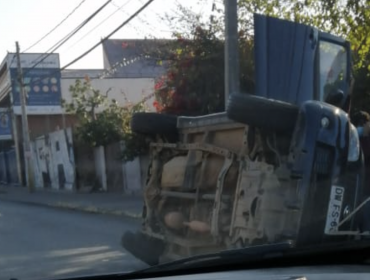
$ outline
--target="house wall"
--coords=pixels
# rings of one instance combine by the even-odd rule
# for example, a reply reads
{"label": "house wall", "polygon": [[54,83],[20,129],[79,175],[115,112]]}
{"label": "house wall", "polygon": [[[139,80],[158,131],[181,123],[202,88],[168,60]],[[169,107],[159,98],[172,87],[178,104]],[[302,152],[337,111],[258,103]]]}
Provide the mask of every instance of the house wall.
{"label": "house wall", "polygon": [[[28,122],[30,138],[31,140],[48,133],[56,131],[60,129],[74,127],[77,122],[77,118],[75,116],[66,114],[64,115],[28,115]],[[17,116],[17,124],[18,138],[21,143],[23,138],[22,127],[22,121],[21,116]]]}
{"label": "house wall", "polygon": [[140,158],[136,158],[132,161],[128,162],[124,164],[124,171],[125,175],[124,180],[125,189],[125,193],[132,194],[138,193],[140,192],[142,188],[141,169],[140,162]]}
{"label": "house wall", "polygon": [[40,137],[39,137],[31,143],[33,164],[36,184],[36,188],[51,188],[57,190],[67,190],[72,191],[75,187],[75,163],[73,151],[72,133],[72,129],[66,129],[53,132]]}
{"label": "house wall", "polygon": [[[146,78],[115,78],[111,79],[93,79],[91,82],[94,89],[100,90],[102,94],[108,93],[108,98],[117,100],[118,104],[121,106],[126,106],[128,101],[135,104],[139,102],[145,98],[153,94],[154,88],[154,79]],[[68,79],[64,78],[66,79],[62,79],[61,84],[62,95],[66,102],[71,102],[72,98],[69,88],[70,86],[75,84],[76,79]],[[150,97],[146,103],[149,110],[154,111],[155,109],[153,105],[154,97]]]}
{"label": "house wall", "polygon": [[94,155],[95,169],[96,177],[99,183],[99,186],[101,190],[107,191],[107,176],[106,169],[105,154],[105,150],[103,146],[99,146],[99,147],[94,148]]}
{"label": "house wall", "polygon": [[120,157],[122,153],[121,149],[121,145],[118,141],[117,143],[113,143],[105,147],[105,157],[106,167],[107,187],[109,192],[124,192],[124,176],[122,167],[123,163]]}
{"label": "house wall", "polygon": [[95,168],[94,148],[85,145],[78,141],[74,141],[74,153],[75,157],[76,175],[76,189],[80,191],[93,190],[96,186],[95,184],[97,180]]}
{"label": "house wall", "polygon": [[[108,97],[111,99],[116,99],[120,106],[126,106],[128,101],[135,104],[139,102],[144,98],[151,95],[153,93],[154,85],[154,80],[145,78],[127,79],[120,79],[100,79],[92,80],[92,84],[94,88],[99,90],[103,93],[106,93],[109,89]],[[48,114],[46,115],[28,115],[28,119],[30,138],[34,139],[42,135],[55,131],[64,127],[74,127],[77,122],[77,118],[75,116],[68,114]],[[62,93],[62,97],[69,103],[72,99],[69,87],[75,83],[75,79],[62,79],[61,83]],[[17,124],[18,138],[21,143],[22,140],[22,123],[21,116],[16,116]],[[146,102],[148,110],[155,110],[153,105],[154,97],[150,97]]]}

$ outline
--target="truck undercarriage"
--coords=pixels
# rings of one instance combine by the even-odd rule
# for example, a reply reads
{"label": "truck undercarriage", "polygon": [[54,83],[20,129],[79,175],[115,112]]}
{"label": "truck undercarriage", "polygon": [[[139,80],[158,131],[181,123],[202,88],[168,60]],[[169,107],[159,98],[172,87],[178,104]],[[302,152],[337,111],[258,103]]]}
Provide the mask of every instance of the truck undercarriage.
{"label": "truck undercarriage", "polygon": [[[126,233],[122,238],[123,247],[139,258],[150,264],[228,249],[271,243],[287,242],[293,246],[307,246],[314,244],[347,240],[363,234],[360,208],[364,204],[363,162],[358,135],[346,112],[349,98],[350,82],[349,44],[341,39],[316,31],[310,27],[257,15],[255,22],[256,58],[260,57],[263,48],[276,55],[276,50],[270,50],[269,45],[288,53],[294,47],[297,61],[291,68],[276,63],[276,56],[266,55],[270,60],[264,58],[256,59],[256,67],[258,87],[256,95],[236,93],[230,96],[226,112],[196,117],[176,117],[153,113],[140,113],[133,116],[132,131],[158,137],[150,146],[150,165],[147,183],[144,190],[143,228],[138,234]],[[280,100],[269,99],[275,88],[261,85],[264,78],[276,82],[276,95]],[[278,78],[296,75],[296,69],[306,76],[281,84]],[[276,37],[275,30],[280,30],[281,37],[294,35],[296,40],[285,42]],[[337,76],[335,82],[331,81],[334,71]]]}

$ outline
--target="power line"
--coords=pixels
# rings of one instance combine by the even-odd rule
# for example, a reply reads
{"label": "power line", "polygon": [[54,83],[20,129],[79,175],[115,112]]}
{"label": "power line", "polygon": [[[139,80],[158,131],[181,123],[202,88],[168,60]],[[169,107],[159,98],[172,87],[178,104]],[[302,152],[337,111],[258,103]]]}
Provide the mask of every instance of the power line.
{"label": "power line", "polygon": [[80,30],[90,21],[104,8],[113,0],[109,0],[86,19],[78,26],[71,32],[64,37],[64,38],[60,40],[50,48],[47,52],[53,52],[60,47],[68,40]]}
{"label": "power line", "polygon": [[[80,30],[92,19],[105,7],[112,1],[110,0],[109,0],[91,15],[86,19],[77,27],[71,32],[64,37],[64,38],[60,40],[55,44],[48,50],[46,51],[47,55],[27,71],[28,72],[33,69],[38,65],[41,63],[54,52],[65,43]],[[39,58],[40,58],[43,56],[41,55]]]}
{"label": "power line", "polygon": [[[157,12],[151,9],[150,10],[151,12],[156,15],[158,19],[162,21],[166,19]],[[141,2],[143,1],[139,0],[140,3],[143,3]]]}
{"label": "power line", "polygon": [[41,77],[35,81],[33,81],[33,83],[37,82],[41,80],[46,77],[50,77],[52,75],[56,74],[61,71],[64,70],[78,61],[87,55],[95,49],[101,44],[107,40],[123,27],[127,24],[134,18],[143,11],[146,7],[150,5],[154,0],[149,0],[140,8],[126,20],[109,34],[99,42],[94,45],[89,49],[79,56],[64,66],[53,73],[49,74],[51,75],[45,75],[42,79]]}
{"label": "power line", "polygon": [[84,57],[91,52],[101,44],[107,40],[112,36],[124,26],[127,24],[140,13],[155,0],[149,0],[139,9],[132,15],[120,25],[104,38],[99,42],[97,43],[92,47],[84,53],[66,65],[60,70],[63,70],[70,66],[76,62]]}
{"label": "power line", "polygon": [[24,49],[23,53],[26,52],[32,48],[43,40],[53,32],[61,25],[77,10],[86,0],[82,0],[66,17],[53,28],[47,33],[37,41],[25,50]]}
{"label": "power line", "polygon": [[120,61],[118,61],[108,69],[103,71],[103,73],[97,77],[100,79],[103,79],[115,73],[118,69],[119,68],[121,68],[125,66],[128,66],[137,61],[148,58],[148,56],[137,56],[133,58],[132,57],[129,61],[125,58],[124,58]]}
{"label": "power line", "polygon": [[[69,47],[66,51],[72,48],[86,37],[97,28],[100,26],[115,14],[121,9],[125,7],[128,3],[132,1],[133,0],[129,0],[124,3],[124,4],[120,6],[116,6],[116,4],[113,5],[117,8],[113,13],[112,13],[109,15],[98,24],[95,26],[90,30],[82,37],[79,39]],[[113,4],[113,2],[110,3]]]}
{"label": "power line", "polygon": [[[78,26],[71,32],[64,37],[55,44],[48,50],[46,52],[47,54],[39,61],[32,66],[25,74],[28,73],[52,54],[59,48],[64,44],[80,30],[90,21],[103,9],[113,0],[108,0],[108,1],[86,19]],[[42,54],[36,61],[37,60],[43,56]]]}
{"label": "power line", "polygon": [[[142,23],[148,26],[148,28],[150,28],[153,33],[157,32],[159,30],[157,30],[150,25],[147,21],[143,19],[139,16],[136,18],[142,22],[140,23]],[[126,15],[129,15],[129,13],[123,9],[121,8],[116,4],[112,0],[112,5],[113,5],[119,9],[120,11]],[[140,33],[144,33],[148,31],[140,28],[140,30],[134,26],[132,26],[136,31]],[[153,34],[150,36],[154,38],[155,37]],[[142,4],[142,1],[139,2]]]}

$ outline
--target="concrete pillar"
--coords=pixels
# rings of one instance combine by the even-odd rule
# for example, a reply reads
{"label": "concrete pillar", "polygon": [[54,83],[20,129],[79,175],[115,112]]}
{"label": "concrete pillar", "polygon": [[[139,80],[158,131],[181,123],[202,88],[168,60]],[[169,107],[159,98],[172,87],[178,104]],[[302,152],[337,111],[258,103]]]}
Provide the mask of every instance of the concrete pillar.
{"label": "concrete pillar", "polygon": [[103,190],[105,191],[109,190],[107,188],[106,166],[105,157],[105,150],[103,146],[99,146],[94,149],[94,157],[95,165],[96,175],[99,180],[100,185]]}

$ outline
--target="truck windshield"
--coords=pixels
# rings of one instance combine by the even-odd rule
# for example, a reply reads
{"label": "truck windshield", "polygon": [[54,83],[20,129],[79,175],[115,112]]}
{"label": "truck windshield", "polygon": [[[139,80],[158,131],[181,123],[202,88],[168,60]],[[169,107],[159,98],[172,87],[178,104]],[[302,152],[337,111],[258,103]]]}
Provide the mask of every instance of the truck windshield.
{"label": "truck windshield", "polygon": [[329,92],[341,90],[345,93],[346,85],[347,52],[343,46],[329,42],[325,41],[320,41],[320,93],[320,101],[325,101],[328,96]]}

